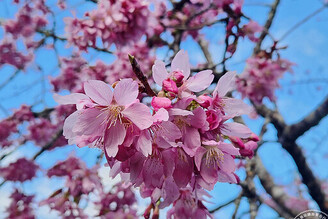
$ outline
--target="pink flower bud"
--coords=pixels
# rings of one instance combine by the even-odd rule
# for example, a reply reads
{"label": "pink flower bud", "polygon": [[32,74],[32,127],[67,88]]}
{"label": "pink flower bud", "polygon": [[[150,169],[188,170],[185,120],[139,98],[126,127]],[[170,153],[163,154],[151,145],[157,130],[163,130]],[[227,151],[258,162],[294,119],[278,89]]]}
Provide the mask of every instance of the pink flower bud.
{"label": "pink flower bud", "polygon": [[163,81],[163,89],[168,92],[173,92],[171,93],[177,94],[178,92],[178,88],[176,84],[172,79],[169,78]]}
{"label": "pink flower bud", "polygon": [[172,74],[172,79],[177,83],[181,83],[184,77],[184,76],[181,71],[173,71]]}
{"label": "pink flower bud", "polygon": [[231,135],[230,139],[233,144],[237,147],[241,149],[245,148],[244,142],[238,137],[232,137]]}
{"label": "pink flower bud", "polygon": [[221,118],[219,118],[215,111],[211,110],[210,110],[206,111],[206,113],[207,119],[206,119],[209,124],[210,131],[211,130],[212,130],[218,127],[221,120]]}
{"label": "pink flower bud", "polygon": [[254,133],[252,133],[250,137],[248,138],[251,142],[252,141],[258,142],[260,140],[258,136]]}
{"label": "pink flower bud", "polygon": [[213,100],[212,99],[211,97],[205,94],[206,95],[203,95],[199,96],[197,101],[202,107],[207,108],[211,105]]}
{"label": "pink flower bud", "polygon": [[167,98],[163,97],[153,97],[152,102],[151,100],[151,104],[155,111],[160,110],[158,109],[163,108],[167,109],[172,107],[171,104],[171,100]]}

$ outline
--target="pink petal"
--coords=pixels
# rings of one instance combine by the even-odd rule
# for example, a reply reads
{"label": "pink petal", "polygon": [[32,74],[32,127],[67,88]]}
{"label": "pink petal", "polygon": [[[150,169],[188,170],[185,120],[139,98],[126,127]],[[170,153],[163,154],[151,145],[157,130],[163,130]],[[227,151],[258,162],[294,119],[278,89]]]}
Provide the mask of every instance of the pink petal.
{"label": "pink petal", "polygon": [[190,149],[195,150],[202,145],[201,144],[201,143],[199,131],[197,129],[190,127],[186,127],[186,132],[184,134],[184,145]]}
{"label": "pink petal", "polygon": [[140,174],[142,170],[145,159],[145,158],[141,153],[137,152],[130,158],[130,177],[132,182],[133,182],[137,179]]}
{"label": "pink petal", "polygon": [[202,161],[202,162],[200,172],[200,174],[205,181],[205,182],[210,183],[215,183],[217,181],[218,177],[218,172],[217,168],[214,167],[213,164],[212,164],[207,165],[204,158]]}
{"label": "pink petal", "polygon": [[224,106],[224,111],[229,115],[233,115],[238,116],[244,114],[249,114],[253,111],[252,107],[248,105],[241,100],[232,98],[224,98],[226,99],[222,99]]}
{"label": "pink petal", "polygon": [[153,97],[151,102],[151,106],[153,107],[155,111],[157,111],[162,108],[167,109],[171,108],[172,107],[171,104],[172,104],[170,99],[169,99],[165,97]]}
{"label": "pink petal", "polygon": [[151,137],[148,130],[145,130],[141,131],[140,135],[137,141],[136,146],[139,151],[142,152],[143,155],[147,157],[149,155],[152,153],[152,144]]}
{"label": "pink petal", "polygon": [[191,111],[179,109],[180,108],[173,108],[169,110],[169,115],[172,116],[178,115],[182,116],[193,115],[193,113]]}
{"label": "pink petal", "polygon": [[185,79],[187,79],[188,78],[190,74],[190,70],[189,57],[187,52],[183,50],[180,50],[176,55],[172,61],[171,66],[171,71],[181,70],[183,74]]}
{"label": "pink petal", "polygon": [[138,87],[138,83],[129,78],[130,79],[123,79],[117,83],[117,84],[114,89],[114,95],[115,101],[119,104],[117,105],[125,106],[130,104],[134,102],[137,98],[139,92]]}
{"label": "pink petal", "polygon": [[250,129],[244,125],[239,123],[231,122],[233,123],[226,123],[221,126],[221,133],[228,136],[236,136],[242,138],[248,138],[252,133]]}
{"label": "pink petal", "polygon": [[126,131],[124,127],[121,123],[117,122],[116,124],[107,129],[104,138],[104,147],[109,157],[115,157],[118,151],[118,146],[122,144],[126,135]]}
{"label": "pink petal", "polygon": [[230,156],[232,155],[226,154],[224,152],[223,159],[221,160],[219,160],[219,165],[220,169],[228,173],[234,172],[235,170],[235,164],[234,159]]}
{"label": "pink petal", "polygon": [[180,139],[182,136],[180,129],[173,123],[169,121],[166,121],[161,123],[160,128],[157,134],[158,135],[162,137],[163,137],[169,141],[170,141],[174,142],[176,139]]}
{"label": "pink petal", "polygon": [[156,59],[155,63],[152,68],[153,78],[157,85],[162,86],[162,82],[166,79],[168,78],[168,73],[166,69],[165,64],[163,61],[157,60]]}
{"label": "pink petal", "polygon": [[164,150],[162,153],[162,160],[164,167],[164,172],[165,176],[171,176],[174,170],[176,152],[175,152],[171,149],[167,149],[169,150]]}
{"label": "pink petal", "polygon": [[234,174],[232,173],[228,173],[221,170],[219,170],[218,175],[218,181],[222,182],[237,183],[237,180]]}
{"label": "pink petal", "polygon": [[88,96],[94,101],[100,105],[105,106],[111,105],[113,94],[111,87],[105,83],[101,81],[97,80],[90,80],[84,83],[84,90],[87,96]]}
{"label": "pink petal", "polygon": [[73,127],[74,127],[76,122],[78,119],[79,115],[79,111],[76,111],[73,113],[65,119],[64,125],[63,128],[63,135],[64,135],[66,139],[74,138],[75,136],[74,132],[73,131]]}
{"label": "pink petal", "polygon": [[210,86],[214,78],[214,75],[212,74],[212,70],[204,70],[191,77],[187,80],[185,85],[188,89],[189,90],[193,92],[199,92],[203,90],[204,90]]}
{"label": "pink petal", "polygon": [[163,174],[164,172],[164,167],[162,163],[159,159],[155,158],[149,158],[145,161],[143,169],[143,174],[144,182],[147,187],[153,186],[154,187],[161,188],[164,176]]}
{"label": "pink petal", "polygon": [[175,181],[177,186],[181,188],[187,186],[188,183],[190,182],[193,170],[194,165],[191,158],[181,150],[180,153],[183,153],[180,155],[185,157],[181,158],[180,156],[177,157],[176,162],[175,169],[173,173],[173,177]]}
{"label": "pink petal", "polygon": [[115,162],[115,164],[111,167],[109,175],[109,177],[114,178],[121,172],[121,162]]}
{"label": "pink petal", "polygon": [[193,127],[201,129],[206,131],[207,130],[209,129],[209,125],[207,121],[207,117],[205,111],[200,107],[199,107],[194,110],[193,109],[193,114],[195,115],[191,116],[191,118],[190,123]]}
{"label": "pink petal", "polygon": [[179,190],[172,177],[167,177],[163,184],[162,191],[162,197],[164,200],[164,201],[160,203],[159,208],[161,209],[166,207],[173,203],[174,201],[178,199],[180,195]]}
{"label": "pink petal", "polygon": [[153,117],[154,122],[168,121],[169,117],[169,115],[167,111],[168,110],[163,109],[165,108],[160,108],[155,114]]}
{"label": "pink petal", "polygon": [[134,123],[138,128],[142,130],[150,127],[153,123],[153,119],[151,115],[150,110],[147,106],[141,103],[134,103],[132,104],[122,111],[122,114]]}
{"label": "pink petal", "polygon": [[81,110],[77,111],[79,115],[74,127],[73,128],[73,132],[75,132],[80,135],[92,135],[96,136],[99,135],[103,135],[103,132],[105,128],[104,126],[104,122],[106,118],[106,114],[96,108],[89,108],[85,110]]}
{"label": "pink petal", "polygon": [[218,144],[218,148],[222,151],[227,153],[231,155],[240,155],[239,149],[234,147],[233,145],[228,143],[221,142]]}
{"label": "pink petal", "polygon": [[196,152],[195,157],[194,155],[195,164],[198,170],[200,170],[203,157],[207,150],[203,147],[199,147]]}
{"label": "pink petal", "polygon": [[80,101],[86,99],[90,99],[87,95],[80,93],[73,93],[68,95],[62,96],[55,93],[53,96],[54,99],[57,103],[62,104],[76,104]]}
{"label": "pink petal", "polygon": [[234,87],[235,83],[235,80],[236,72],[227,72],[220,78],[214,91],[213,92],[213,96],[217,95],[220,97],[221,97],[225,96],[227,92],[231,91]]}

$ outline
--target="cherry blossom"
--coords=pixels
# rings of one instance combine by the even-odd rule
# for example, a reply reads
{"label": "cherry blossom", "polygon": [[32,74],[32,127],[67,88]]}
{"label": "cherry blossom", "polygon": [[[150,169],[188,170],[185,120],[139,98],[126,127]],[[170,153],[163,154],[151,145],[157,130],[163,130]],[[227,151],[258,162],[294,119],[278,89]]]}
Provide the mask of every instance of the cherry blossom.
{"label": "cherry blossom", "polygon": [[4,167],[0,168],[0,176],[9,181],[16,181],[23,182],[27,180],[31,180],[34,176],[35,178],[36,173],[39,168],[39,166],[32,161],[25,158],[21,158],[16,161],[12,163],[11,163],[6,167]]}

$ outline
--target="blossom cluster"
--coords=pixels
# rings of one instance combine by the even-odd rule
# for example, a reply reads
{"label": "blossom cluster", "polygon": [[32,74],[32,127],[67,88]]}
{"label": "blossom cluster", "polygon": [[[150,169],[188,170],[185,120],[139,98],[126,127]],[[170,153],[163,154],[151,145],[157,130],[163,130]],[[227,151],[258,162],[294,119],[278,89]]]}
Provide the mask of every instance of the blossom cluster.
{"label": "blossom cluster", "polygon": [[120,0],[118,1],[98,0],[98,8],[85,14],[86,18],[85,19],[71,18],[66,18],[66,31],[68,33],[68,39],[70,43],[76,46],[81,50],[86,50],[87,46],[95,47],[97,37],[101,38],[102,42],[106,48],[110,47],[113,42],[117,46],[122,46],[132,42],[138,41],[142,35],[146,33],[148,20],[151,14],[148,8],[148,4],[146,1],[132,0]]}
{"label": "blossom cluster", "polygon": [[62,217],[67,218],[74,218],[78,217],[83,218],[88,218],[80,207],[79,203],[83,195],[87,195],[92,192],[96,190],[99,192],[102,192],[102,186],[100,177],[98,175],[98,165],[90,169],[85,165],[85,163],[78,158],[71,155],[67,160],[59,162],[52,167],[48,170],[47,175],[49,178],[54,176],[59,177],[66,177],[65,187],[56,191],[47,199],[40,202],[40,205],[48,205],[51,209],[59,212]]}
{"label": "blossom cluster", "polygon": [[10,199],[11,197],[11,202],[9,206],[6,210],[7,215],[6,218],[25,219],[33,219],[35,218],[32,206],[34,195],[26,195],[17,189],[15,189],[15,191],[11,194]]}
{"label": "blossom cluster", "polygon": [[96,195],[95,200],[87,200],[93,202],[96,212],[97,210],[96,216],[103,218],[137,218],[135,206],[136,202],[136,198],[130,184],[117,183],[108,191],[104,188],[99,175],[98,174],[98,170],[99,164],[91,168],[88,168],[85,163],[75,156],[70,156],[67,160],[59,162],[52,167],[47,171],[47,175],[49,178],[54,177],[63,177],[66,179],[64,187],[59,189],[46,199],[40,202],[40,206],[47,205],[49,206],[51,210],[57,211],[62,218],[88,218],[88,217],[83,210],[82,206],[85,201],[90,198],[90,194]]}
{"label": "blossom cluster", "polygon": [[[46,26],[48,22],[47,23],[46,17],[49,11],[45,4],[44,0],[34,0],[32,1],[27,1],[19,10],[14,19],[9,20],[5,21],[3,25],[5,32],[4,38],[0,43],[0,67],[5,64],[11,65],[19,69],[25,69],[26,64],[33,60],[33,54],[29,51],[39,46],[39,42],[34,41],[34,36],[36,32]],[[22,51],[17,50],[16,46],[16,42],[19,38],[22,39],[27,51],[25,55]]]}
{"label": "blossom cluster", "polygon": [[262,57],[253,57],[248,59],[245,69],[241,75],[238,78],[236,82],[238,91],[241,92],[242,96],[248,98],[257,104],[261,103],[264,97],[268,97],[271,101],[275,101],[275,90],[280,87],[278,80],[283,76],[285,72],[290,71],[293,64],[287,60],[278,58],[277,60],[269,59]]}
{"label": "blossom cluster", "polygon": [[116,52],[117,59],[111,64],[107,64],[102,61],[98,61],[93,65],[88,65],[86,60],[82,58],[79,54],[75,54],[69,58],[61,58],[61,64],[62,66],[60,75],[56,77],[51,79],[51,83],[54,87],[54,91],[57,92],[63,90],[68,90],[72,92],[82,92],[83,90],[82,85],[83,81],[94,79],[94,80],[98,80],[105,81],[109,83],[113,83],[118,80],[122,78],[135,78],[127,54],[135,55],[139,59],[143,69],[145,70],[150,68],[155,59],[150,50],[145,43],[138,42],[131,48],[127,46]]}
{"label": "blossom cluster", "polygon": [[134,193],[130,184],[118,183],[113,186],[113,187],[109,192],[105,192],[100,195],[100,200],[94,203],[99,209],[99,215],[102,218],[137,218],[137,212],[135,208],[137,201]]}
{"label": "blossom cluster", "polygon": [[9,166],[0,168],[0,176],[4,178],[4,180],[9,181],[16,181],[23,182],[27,180],[31,180],[34,176],[35,178],[36,173],[39,168],[40,167],[31,160],[27,160],[26,158],[20,158],[14,162],[9,164]]}
{"label": "blossom cluster", "polygon": [[74,93],[64,96],[54,95],[55,100],[62,104],[75,104],[77,110],[66,119],[64,125],[64,135],[68,140],[70,144],[76,144],[80,147],[86,146],[97,147],[104,151],[113,177],[120,173],[122,178],[141,188],[142,197],[151,197],[153,207],[163,208],[173,204],[176,209],[180,209],[183,202],[186,206],[189,200],[195,200],[191,211],[206,216],[206,208],[194,197],[201,197],[204,189],[211,190],[218,181],[223,182],[236,183],[240,180],[234,172],[236,168],[234,160],[236,156],[241,155],[239,148],[234,142],[235,138],[246,139],[258,140],[244,124],[229,121],[235,117],[250,113],[251,108],[240,100],[226,97],[227,92],[234,88],[235,72],[229,72],[222,76],[212,94],[197,95],[197,93],[206,90],[215,78],[211,70],[205,70],[191,76],[188,54],[181,49],[172,61],[170,74],[167,72],[164,62],[156,60],[152,68],[154,81],[163,88],[156,96],[152,97],[151,108],[139,101],[139,83],[129,78],[118,81],[111,86],[101,81],[95,80],[86,81],[83,85],[85,93]]}
{"label": "blossom cluster", "polygon": [[0,146],[4,148],[5,147],[11,146],[14,142],[14,140],[10,138],[12,135],[18,133],[18,127],[22,122],[31,120],[34,118],[33,114],[28,106],[22,104],[21,108],[14,112],[12,116],[1,121],[0,122]]}

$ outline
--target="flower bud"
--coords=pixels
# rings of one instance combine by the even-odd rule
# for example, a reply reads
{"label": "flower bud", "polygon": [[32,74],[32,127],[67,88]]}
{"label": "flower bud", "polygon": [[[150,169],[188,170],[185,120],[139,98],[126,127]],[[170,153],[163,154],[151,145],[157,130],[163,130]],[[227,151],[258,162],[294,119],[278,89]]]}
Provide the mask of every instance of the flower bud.
{"label": "flower bud", "polygon": [[167,109],[172,107],[171,104],[171,100],[167,98],[163,97],[153,97],[152,102],[151,100],[151,104],[155,111],[160,110],[158,109],[163,108]]}
{"label": "flower bud", "polygon": [[173,71],[172,74],[172,79],[177,83],[182,83],[182,81],[184,77],[184,76],[181,71]]}
{"label": "flower bud", "polygon": [[177,94],[178,92],[178,88],[175,82],[169,78],[163,81],[163,89],[168,92],[173,92],[171,93]]}

